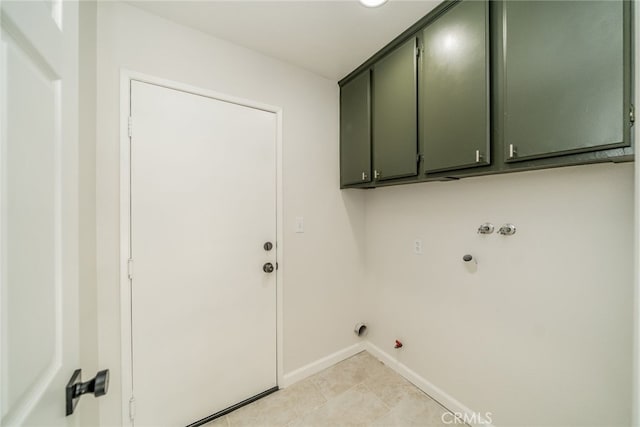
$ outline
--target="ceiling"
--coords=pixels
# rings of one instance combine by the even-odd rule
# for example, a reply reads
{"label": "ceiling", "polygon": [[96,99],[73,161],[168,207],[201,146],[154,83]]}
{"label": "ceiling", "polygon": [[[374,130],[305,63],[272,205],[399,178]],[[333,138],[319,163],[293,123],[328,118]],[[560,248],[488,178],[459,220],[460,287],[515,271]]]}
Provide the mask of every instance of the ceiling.
{"label": "ceiling", "polygon": [[390,0],[387,4],[377,8],[366,8],[356,0],[302,1],[250,1],[238,0],[216,1],[129,1],[128,3],[178,23],[293,64],[333,80],[339,80],[350,72],[435,7],[440,1],[421,0],[417,1]]}

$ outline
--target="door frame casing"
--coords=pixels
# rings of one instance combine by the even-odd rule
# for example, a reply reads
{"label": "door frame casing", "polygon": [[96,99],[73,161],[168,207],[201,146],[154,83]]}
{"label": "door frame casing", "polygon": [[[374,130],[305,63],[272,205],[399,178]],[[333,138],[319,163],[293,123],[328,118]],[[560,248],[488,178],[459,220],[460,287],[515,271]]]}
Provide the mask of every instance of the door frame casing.
{"label": "door frame casing", "polygon": [[120,335],[121,355],[121,372],[122,426],[133,425],[129,417],[130,399],[133,394],[131,353],[132,349],[132,320],[131,287],[128,268],[128,261],[130,257],[131,209],[130,166],[131,168],[129,129],[129,119],[131,102],[130,81],[138,81],[238,105],[270,112],[276,114],[276,256],[279,266],[276,276],[276,373],[277,385],[284,384],[283,333],[283,229],[283,190],[282,171],[283,149],[282,138],[283,112],[281,108],[162,78],[126,69],[121,69],[120,76],[120,243],[120,255],[119,259],[121,331]]}

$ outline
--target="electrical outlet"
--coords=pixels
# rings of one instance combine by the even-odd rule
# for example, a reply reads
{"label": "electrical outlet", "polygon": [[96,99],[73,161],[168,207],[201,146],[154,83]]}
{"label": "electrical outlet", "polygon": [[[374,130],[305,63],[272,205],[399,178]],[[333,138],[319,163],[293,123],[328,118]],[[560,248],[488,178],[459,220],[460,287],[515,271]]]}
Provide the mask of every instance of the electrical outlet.
{"label": "electrical outlet", "polygon": [[414,240],[414,253],[419,255],[423,253],[422,242],[422,240],[421,239],[418,239]]}
{"label": "electrical outlet", "polygon": [[296,217],[295,220],[295,233],[304,233],[304,218],[302,217]]}

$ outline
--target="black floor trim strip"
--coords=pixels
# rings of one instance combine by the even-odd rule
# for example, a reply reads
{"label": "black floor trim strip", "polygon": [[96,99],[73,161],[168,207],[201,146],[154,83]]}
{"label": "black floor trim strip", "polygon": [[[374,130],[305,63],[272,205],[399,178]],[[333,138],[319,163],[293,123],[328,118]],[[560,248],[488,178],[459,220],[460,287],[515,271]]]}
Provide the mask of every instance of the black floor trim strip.
{"label": "black floor trim strip", "polygon": [[234,405],[202,419],[186,426],[187,427],[198,427],[210,422],[218,418],[226,415],[240,408],[256,401],[262,398],[279,390],[278,386],[274,387],[245,400]]}

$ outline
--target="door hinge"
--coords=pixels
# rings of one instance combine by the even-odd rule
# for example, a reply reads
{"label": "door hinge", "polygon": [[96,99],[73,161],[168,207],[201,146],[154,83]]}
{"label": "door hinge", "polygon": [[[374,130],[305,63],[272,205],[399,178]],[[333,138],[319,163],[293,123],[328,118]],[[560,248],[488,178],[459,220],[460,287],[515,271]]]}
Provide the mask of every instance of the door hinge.
{"label": "door hinge", "polygon": [[128,119],[128,135],[130,139],[132,136],[133,120],[131,116],[129,116]]}
{"label": "door hinge", "polygon": [[629,114],[630,122],[631,123],[633,124],[635,121],[635,111],[634,104],[630,104],[630,110]]}
{"label": "door hinge", "polygon": [[135,416],[136,406],[136,402],[135,397],[132,396],[129,401],[129,415],[130,421],[134,422]]}
{"label": "door hinge", "polygon": [[127,269],[128,277],[131,281],[133,278],[133,259],[128,259],[127,262]]}

